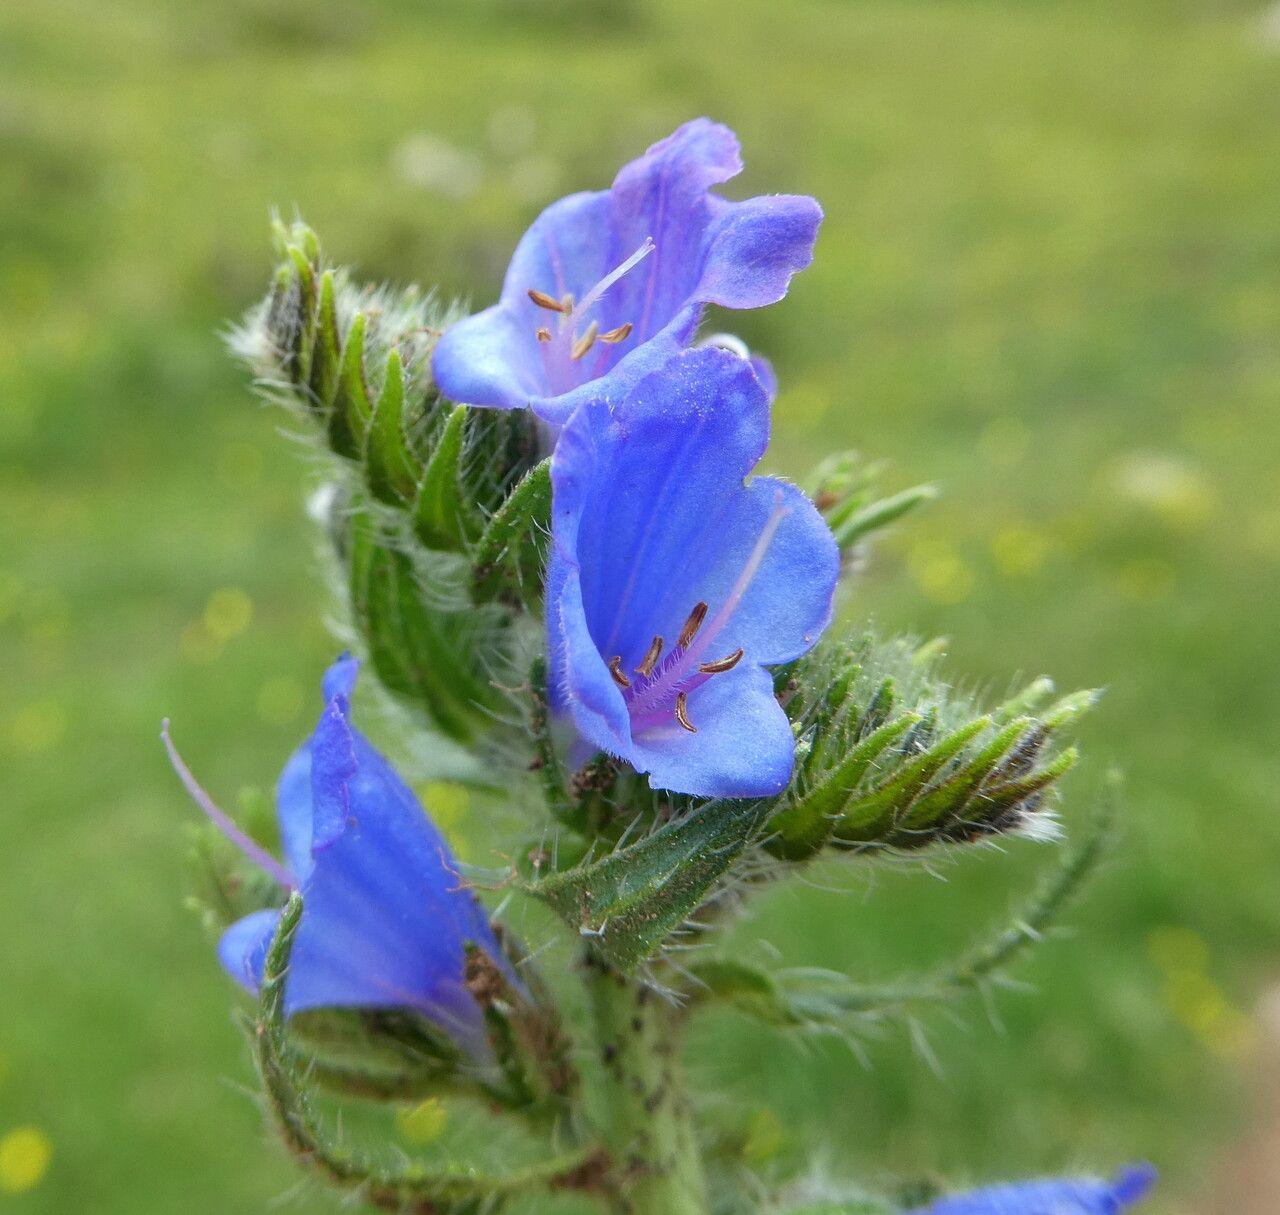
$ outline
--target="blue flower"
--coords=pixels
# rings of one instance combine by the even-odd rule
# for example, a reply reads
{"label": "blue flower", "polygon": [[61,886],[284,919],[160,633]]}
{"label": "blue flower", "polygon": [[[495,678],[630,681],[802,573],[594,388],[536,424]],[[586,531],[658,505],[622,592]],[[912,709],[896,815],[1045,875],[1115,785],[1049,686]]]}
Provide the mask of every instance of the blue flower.
{"label": "blue flower", "polygon": [[1118,1215],[1148,1194],[1156,1179],[1155,1170],[1146,1164],[1124,1169],[1111,1181],[1081,1179],[1069,1180],[1048,1180],[1001,1185],[943,1198],[920,1211],[917,1215]]}
{"label": "blue flower", "polygon": [[548,575],[547,612],[553,695],[586,741],[649,774],[653,787],[705,796],[763,796],[779,793],[790,778],[794,749],[793,734],[765,667],[794,659],[812,647],[829,621],[840,560],[834,540],[814,505],[793,485],[763,476],[745,483],[769,442],[769,400],[749,363],[723,350],[699,349],[678,354],[635,384],[618,402],[579,409],[561,434],[553,460],[553,547]]}
{"label": "blue flower", "polygon": [[434,379],[446,397],[469,404],[505,408],[532,407],[545,421],[562,426],[582,399],[615,396],[676,349],[689,344],[707,303],[743,310],[777,302],[785,295],[791,276],[809,264],[822,213],[815,199],[780,194],[731,203],[710,190],[740,173],[742,166],[738,141],[732,130],[703,118],[689,122],[620,171],[609,191],[572,194],[546,209],[518,243],[498,304],[449,328],[435,349]]}
{"label": "blue flower", "polygon": [[[481,905],[461,884],[454,857],[413,793],[391,766],[349,722],[349,700],[359,664],[346,655],[332,665],[324,679],[324,709],[314,732],[288,760],[277,786],[277,803],[284,864],[246,838],[198,785],[164,733],[174,767],[196,801],[239,847],[286,890],[301,888],[305,905],[293,948],[285,993],[286,1015],[319,1008],[401,1008],[417,1010],[471,1049],[482,1050],[483,1015],[463,985],[466,942],[482,946],[499,965],[506,965]],[[218,946],[219,959],[230,975],[250,991],[256,991],[280,912],[270,909],[249,915],[227,929]]]}

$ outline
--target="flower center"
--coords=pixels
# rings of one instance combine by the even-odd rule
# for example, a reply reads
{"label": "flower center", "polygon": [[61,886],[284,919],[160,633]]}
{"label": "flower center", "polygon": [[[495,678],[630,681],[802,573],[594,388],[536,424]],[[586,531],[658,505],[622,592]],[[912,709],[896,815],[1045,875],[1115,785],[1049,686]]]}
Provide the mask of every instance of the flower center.
{"label": "flower center", "polygon": [[611,287],[656,249],[652,238],[646,238],[645,242],[630,256],[601,279],[577,302],[570,293],[558,298],[531,287],[526,293],[537,307],[555,315],[555,320],[539,326],[535,333],[541,346],[549,384],[555,393],[563,392],[600,373],[598,368],[584,377],[582,362],[598,343],[614,346],[625,341],[635,328],[633,322],[628,321],[602,332],[597,320],[588,318],[592,310]]}
{"label": "flower center", "polygon": [[745,656],[741,646],[721,658],[706,661],[705,656],[737,608],[760,567],[783,519],[789,512],[778,493],[773,509],[726,599],[708,622],[709,604],[700,600],[688,615],[674,647],[664,655],[665,638],[655,634],[645,654],[629,676],[624,670],[621,654],[608,659],[609,671],[621,691],[630,715],[633,735],[674,721],[687,732],[697,733],[697,727],[690,718],[688,697],[714,676],[734,669]]}

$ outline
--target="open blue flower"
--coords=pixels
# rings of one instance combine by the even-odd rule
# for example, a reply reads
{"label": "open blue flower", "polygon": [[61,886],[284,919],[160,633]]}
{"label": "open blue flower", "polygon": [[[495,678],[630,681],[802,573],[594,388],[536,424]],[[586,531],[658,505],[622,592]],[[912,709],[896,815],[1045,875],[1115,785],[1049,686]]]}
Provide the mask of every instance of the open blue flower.
{"label": "open blue flower", "polygon": [[[301,888],[305,905],[293,948],[284,996],[287,1016],[315,1008],[407,1008],[423,1014],[464,1045],[478,1050],[483,1039],[483,1015],[464,985],[465,944],[472,941],[503,966],[502,955],[481,905],[462,885],[452,853],[412,792],[391,766],[349,722],[349,702],[359,663],[345,655],[332,665],[324,679],[324,709],[314,732],[288,760],[277,786],[277,803],[284,864],[246,838],[198,785],[164,733],[174,767],[195,800],[243,851],[287,890]],[[228,929],[219,942],[218,955],[228,973],[249,990],[256,991],[280,912],[270,909],[246,916]]]}
{"label": "open blue flower", "polygon": [[673,351],[689,343],[707,303],[743,310],[777,302],[785,295],[791,276],[809,264],[822,213],[815,199],[778,194],[733,203],[710,192],[712,188],[742,171],[738,139],[728,128],[703,118],[689,122],[619,172],[610,190],[570,195],[547,208],[518,243],[498,304],[449,328],[436,347],[433,362],[436,383],[447,397],[468,404],[505,408],[532,407],[545,421],[561,426],[584,398],[613,398]]}
{"label": "open blue flower", "polygon": [[917,1215],[1119,1215],[1148,1194],[1156,1179],[1155,1170],[1145,1164],[1124,1169],[1111,1181],[1083,1179],[1038,1181],[1001,1185],[943,1198],[919,1211]]}
{"label": "open blue flower", "polygon": [[764,476],[745,482],[766,449],[769,433],[769,397],[748,363],[723,350],[699,349],[675,355],[616,402],[579,409],[561,434],[553,460],[553,546],[548,577],[547,610],[553,694],[585,740],[649,774],[652,786],[702,796],[763,796],[781,792],[791,773],[795,741],[766,666],[791,661],[812,647],[829,621],[840,560],[834,540],[814,505],[793,485]]}

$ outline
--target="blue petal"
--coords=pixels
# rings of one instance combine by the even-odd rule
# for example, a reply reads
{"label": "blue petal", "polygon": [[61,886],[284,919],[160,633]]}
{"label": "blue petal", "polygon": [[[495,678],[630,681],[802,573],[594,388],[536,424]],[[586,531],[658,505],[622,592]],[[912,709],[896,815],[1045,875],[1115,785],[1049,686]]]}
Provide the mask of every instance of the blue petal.
{"label": "blue petal", "polygon": [[[789,728],[762,676],[748,674],[749,666],[785,662],[810,649],[829,621],[840,560],[834,542],[816,509],[794,486],[766,477],[742,484],[766,448],[769,424],[769,399],[749,363],[723,350],[703,349],[682,353],[645,378],[616,407],[583,406],[562,433],[553,461],[553,549],[548,581],[549,646],[558,707],[567,708],[588,740],[650,773],[653,784],[692,793],[744,796],[777,793],[790,773],[792,746]],[[711,662],[744,648],[744,665],[703,683],[687,694],[698,735],[670,736],[666,730],[634,736],[626,699],[610,674],[606,660],[618,654],[626,671],[639,664],[655,635],[672,647],[692,609],[700,601],[710,605],[707,621],[695,642]],[[749,759],[735,754],[756,730],[758,753]],[[771,530],[773,538],[760,556],[755,550]]]}
{"label": "blue petal", "polygon": [[751,355],[750,363],[770,403],[776,399],[778,388],[777,378],[770,361],[762,355]]}
{"label": "blue petal", "polygon": [[280,914],[279,910],[263,910],[246,916],[229,927],[220,938],[217,949],[219,959],[224,969],[231,978],[252,993],[256,994],[261,981],[266,955],[278,925]]}
{"label": "blue petal", "polygon": [[[432,361],[437,384],[447,397],[472,404],[504,408],[531,407],[552,425],[561,425],[588,399],[618,399],[631,385],[692,339],[706,303],[736,308],[758,307],[782,299],[792,275],[809,264],[822,212],[812,199],[780,195],[733,203],[708,192],[742,170],[737,139],[728,128],[697,118],[620,170],[610,191],[573,195],[550,206],[534,223],[517,246],[497,305],[452,327],[439,341]],[[527,295],[532,288],[558,299],[570,293],[579,301],[650,239],[656,250],[613,284],[592,308],[591,317],[604,332],[630,323],[631,335],[617,345],[600,342],[580,361],[557,356],[535,337],[539,328],[558,324]]]}
{"label": "blue petal", "polygon": [[450,327],[437,344],[433,357],[433,373],[440,392],[458,402],[498,408],[524,408],[548,396],[544,356],[535,333],[551,315],[529,300],[528,291],[535,288],[559,299],[568,292],[579,298],[610,269],[603,264],[608,254],[607,192],[572,194],[546,209],[520,240],[507,272],[499,303]]}
{"label": "blue petal", "polygon": [[674,723],[636,737],[628,760],[639,770],[648,772],[652,786],[705,797],[760,797],[781,794],[790,779],[794,756],[794,737],[787,715],[776,699],[772,676],[760,666],[743,664],[710,680],[689,697],[688,712],[698,732],[693,734]]}
{"label": "blue petal", "polygon": [[1124,1170],[1111,1182],[1087,1179],[1047,1180],[995,1186],[943,1198],[921,1211],[920,1215],[1118,1215],[1148,1194],[1156,1179],[1155,1170],[1145,1165]]}
{"label": "blue petal", "polygon": [[792,276],[810,265],[818,228],[824,215],[813,198],[791,195],[776,195],[732,203],[715,198],[715,218],[708,231],[701,276],[695,294],[700,301],[737,309],[756,308],[777,302],[785,296]]}
{"label": "blue petal", "polygon": [[[354,664],[332,668],[325,689],[333,694],[309,743],[292,758],[281,780],[281,822],[287,845],[295,848],[304,836],[296,825],[308,808],[313,818],[310,870],[302,886],[304,906],[286,987],[287,1014],[321,1007],[408,1007],[425,1014],[467,1045],[477,1045],[482,1035],[481,1013],[464,987],[465,944],[473,941],[502,964],[502,954],[481,905],[463,885],[450,850],[410,789],[381,755],[349,724],[347,699],[356,674]],[[299,781],[309,768],[309,795],[304,795]]]}
{"label": "blue petal", "polygon": [[290,871],[298,883],[305,882],[312,869],[312,843],[313,809],[311,789],[311,744],[309,739],[295,750],[279,777],[276,788],[277,815],[282,848]]}

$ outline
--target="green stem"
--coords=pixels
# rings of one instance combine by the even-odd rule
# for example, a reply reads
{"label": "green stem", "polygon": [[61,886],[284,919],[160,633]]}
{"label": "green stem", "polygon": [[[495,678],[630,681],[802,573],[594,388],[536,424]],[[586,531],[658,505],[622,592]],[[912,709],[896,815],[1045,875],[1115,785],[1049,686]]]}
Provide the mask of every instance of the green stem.
{"label": "green stem", "polygon": [[600,1104],[601,1134],[614,1162],[614,1209],[621,1215],[703,1215],[708,1211],[702,1166],[679,1059],[680,1042],[676,1012],[648,985],[628,978],[588,952],[583,963],[595,1026],[603,1086]]}

